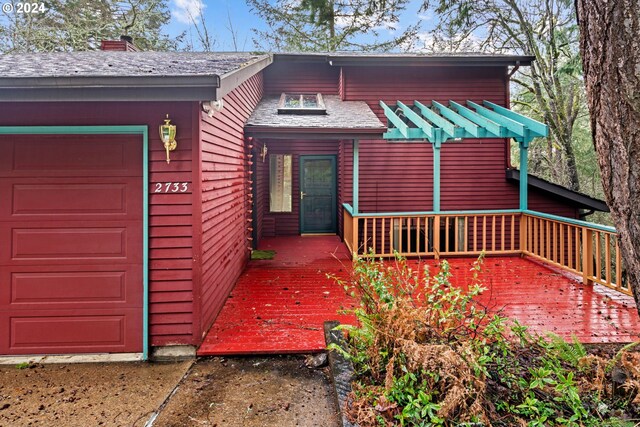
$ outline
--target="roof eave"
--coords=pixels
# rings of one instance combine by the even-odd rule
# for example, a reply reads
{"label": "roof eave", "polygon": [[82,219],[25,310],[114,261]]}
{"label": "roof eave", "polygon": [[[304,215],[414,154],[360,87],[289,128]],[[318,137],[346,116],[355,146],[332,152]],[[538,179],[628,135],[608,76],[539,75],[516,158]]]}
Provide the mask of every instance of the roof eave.
{"label": "roof eave", "polygon": [[374,55],[368,56],[343,54],[339,55],[326,54],[306,54],[284,53],[273,53],[274,59],[290,62],[315,62],[322,63],[327,62],[333,66],[448,66],[513,66],[517,65],[528,66],[535,60],[535,56],[525,55],[443,55],[439,56],[419,55],[412,56]]}
{"label": "roof eave", "polygon": [[[597,199],[571,190],[556,184],[551,183],[532,175],[528,175],[528,185],[541,191],[556,197],[566,200],[575,204],[579,208],[584,208],[604,212],[610,212],[609,208],[605,202]],[[507,180],[516,181],[520,181],[520,171],[516,169],[506,169],[506,176]]]}
{"label": "roof eave", "polygon": [[374,67],[397,66],[468,66],[487,67],[491,66],[495,67],[500,66],[530,66],[535,58],[532,56],[445,56],[421,57],[419,56],[413,57],[333,57],[329,56],[328,61],[333,66],[370,66]]}
{"label": "roof eave", "polygon": [[237,69],[222,75],[220,78],[220,83],[216,93],[216,100],[222,99],[226,95],[271,64],[273,61],[273,55],[265,55],[260,57],[256,60],[245,65]]}
{"label": "roof eave", "polygon": [[204,75],[200,76],[119,76],[97,77],[60,77],[16,78],[0,78],[0,101],[19,102],[50,101],[163,101],[167,100],[178,101],[198,101],[215,99],[217,89],[220,85],[220,77],[216,75]]}
{"label": "roof eave", "polygon": [[333,140],[340,139],[379,139],[386,130],[386,128],[360,128],[356,129],[350,128],[330,128],[308,127],[285,127],[257,126],[245,125],[245,135],[257,138],[286,139],[300,139],[301,136],[307,139],[329,139]]}

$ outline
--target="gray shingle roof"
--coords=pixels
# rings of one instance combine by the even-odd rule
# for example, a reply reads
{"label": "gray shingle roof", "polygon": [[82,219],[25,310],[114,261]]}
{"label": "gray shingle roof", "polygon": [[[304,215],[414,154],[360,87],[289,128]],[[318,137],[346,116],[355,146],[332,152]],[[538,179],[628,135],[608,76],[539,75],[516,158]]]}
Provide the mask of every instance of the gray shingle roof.
{"label": "gray shingle roof", "polygon": [[69,77],[127,77],[150,76],[221,76],[264,57],[248,53],[214,53],[192,52],[135,52],[94,51],[90,52],[70,52],[15,54],[0,55],[0,78]]}
{"label": "gray shingle roof", "polygon": [[386,126],[381,122],[365,102],[359,101],[342,101],[337,95],[323,95],[324,102],[326,107],[326,115],[312,115],[278,114],[279,96],[265,97],[256,108],[246,123],[246,128],[256,127],[265,128],[284,128],[327,129],[351,129],[356,130],[375,129],[386,130]]}

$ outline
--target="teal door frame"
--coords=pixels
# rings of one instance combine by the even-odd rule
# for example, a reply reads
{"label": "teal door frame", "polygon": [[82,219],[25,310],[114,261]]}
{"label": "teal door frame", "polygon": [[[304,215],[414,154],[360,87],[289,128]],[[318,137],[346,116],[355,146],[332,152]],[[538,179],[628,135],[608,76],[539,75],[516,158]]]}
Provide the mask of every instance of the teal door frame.
{"label": "teal door frame", "polygon": [[143,271],[143,329],[142,360],[148,360],[149,354],[149,305],[148,272],[149,256],[148,238],[149,234],[148,207],[149,178],[148,163],[148,125],[106,125],[104,126],[0,126],[0,135],[113,135],[117,134],[138,135],[142,136],[143,148],[142,165],[143,169],[142,173],[143,183],[142,191],[143,205]]}
{"label": "teal door frame", "polygon": [[332,230],[324,231],[309,231],[305,232],[304,225],[303,205],[302,200],[300,200],[299,213],[299,222],[300,234],[310,233],[308,234],[319,233],[337,233],[337,155],[299,155],[299,189],[302,194],[304,190],[303,186],[304,182],[304,171],[303,164],[304,160],[330,160],[331,162],[333,183],[332,187]]}

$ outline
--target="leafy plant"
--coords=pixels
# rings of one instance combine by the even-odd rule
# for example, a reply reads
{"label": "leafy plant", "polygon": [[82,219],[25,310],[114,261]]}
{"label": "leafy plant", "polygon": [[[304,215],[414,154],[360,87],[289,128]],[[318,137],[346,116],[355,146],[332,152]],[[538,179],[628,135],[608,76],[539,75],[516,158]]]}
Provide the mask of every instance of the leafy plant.
{"label": "leafy plant", "polygon": [[[630,355],[626,350],[611,361],[590,354],[576,338],[570,343],[557,336],[539,337],[529,333],[526,326],[489,312],[476,299],[484,290],[481,281],[483,255],[474,264],[472,282],[462,288],[451,285],[451,272],[446,261],[440,262],[432,276],[426,266],[398,257],[391,261],[376,260],[372,257],[355,261],[351,278],[341,283],[349,294],[359,297],[360,303],[354,311],[359,325],[341,327],[348,334],[345,348],[332,347],[344,354],[354,365],[356,376],[347,414],[351,421],[361,426],[472,426],[581,426],[625,425],[615,415],[637,416],[635,398],[640,387],[640,368],[633,368],[640,359],[640,354]],[[615,396],[607,385],[610,375],[606,369],[609,363],[627,367],[629,379],[625,386],[633,392],[625,400]]]}

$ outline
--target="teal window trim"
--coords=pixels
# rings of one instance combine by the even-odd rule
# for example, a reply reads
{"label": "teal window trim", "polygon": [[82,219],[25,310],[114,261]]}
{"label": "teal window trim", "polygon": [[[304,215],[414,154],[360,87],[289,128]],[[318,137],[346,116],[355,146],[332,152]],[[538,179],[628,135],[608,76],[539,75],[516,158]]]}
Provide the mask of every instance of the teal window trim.
{"label": "teal window trim", "polygon": [[142,190],[143,204],[143,328],[142,359],[146,361],[149,357],[149,277],[148,273],[149,265],[149,209],[148,204],[149,194],[149,137],[147,125],[105,125],[101,126],[0,126],[0,135],[10,134],[17,135],[86,135],[119,134],[141,135],[143,140],[143,186]]}

